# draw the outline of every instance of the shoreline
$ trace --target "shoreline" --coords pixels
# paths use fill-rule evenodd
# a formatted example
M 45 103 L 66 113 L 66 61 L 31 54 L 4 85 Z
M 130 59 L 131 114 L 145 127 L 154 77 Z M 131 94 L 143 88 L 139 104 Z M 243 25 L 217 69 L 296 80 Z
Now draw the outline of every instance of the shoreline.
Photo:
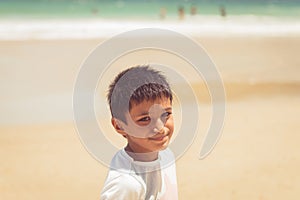
M 131 20 L 127 19 L 119 20 L 99 19 L 95 18 L 85 19 L 43 19 L 39 20 L 35 19 L 0 19 L 0 40 L 4 41 L 7 40 L 49 40 L 58 39 L 62 40 L 69 39 L 86 39 L 109 38 L 114 35 L 131 30 L 143 28 L 159 28 L 172 30 L 192 37 L 199 36 L 208 37 L 206 36 L 217 37 L 247 37 L 251 36 L 268 37 L 300 36 L 300 20 L 293 18 L 286 18 L 248 15 L 242 16 L 228 16 L 225 18 L 213 15 L 211 16 L 201 16 L 189 17 L 184 20 L 145 20 L 141 19 Z

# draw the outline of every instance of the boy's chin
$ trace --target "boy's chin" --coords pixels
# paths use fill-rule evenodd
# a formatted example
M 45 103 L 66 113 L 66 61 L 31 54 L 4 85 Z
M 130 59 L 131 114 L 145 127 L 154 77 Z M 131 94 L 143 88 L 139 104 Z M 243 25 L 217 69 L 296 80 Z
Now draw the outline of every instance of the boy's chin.
M 164 150 L 168 147 L 169 143 L 169 140 L 164 143 L 162 145 L 159 149 L 158 151 L 160 151 Z
M 165 150 L 168 146 L 169 145 L 164 145 L 160 150 L 160 151 Z
M 168 141 L 167 144 L 164 144 L 158 147 L 155 147 L 151 149 L 149 149 L 149 153 L 153 153 L 158 152 L 164 150 L 168 147 Z

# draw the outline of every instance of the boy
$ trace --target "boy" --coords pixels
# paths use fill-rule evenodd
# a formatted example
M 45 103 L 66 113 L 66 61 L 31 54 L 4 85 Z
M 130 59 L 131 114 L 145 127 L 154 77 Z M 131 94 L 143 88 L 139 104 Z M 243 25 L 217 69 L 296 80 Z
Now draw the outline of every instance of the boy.
M 110 169 L 101 194 L 101 200 L 150 200 L 163 199 L 174 200 L 178 199 L 177 192 L 177 186 L 175 166 L 175 160 L 172 153 L 167 147 L 173 134 L 174 126 L 172 111 L 172 102 L 173 96 L 169 85 L 164 76 L 159 72 L 147 66 L 136 66 L 123 71 L 115 79 L 109 87 L 108 100 L 112 116 L 111 122 L 115 130 L 127 140 L 127 144 L 125 148 L 118 151 L 112 160 L 110 165 Z

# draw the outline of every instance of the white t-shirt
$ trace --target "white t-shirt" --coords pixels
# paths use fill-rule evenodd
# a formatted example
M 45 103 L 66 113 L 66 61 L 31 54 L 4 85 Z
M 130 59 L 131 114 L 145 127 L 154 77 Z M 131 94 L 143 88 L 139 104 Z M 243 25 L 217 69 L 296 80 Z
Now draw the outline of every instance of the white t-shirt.
M 128 155 L 124 149 L 122 149 L 116 153 L 111 162 L 110 169 L 101 194 L 101 200 L 178 200 L 177 183 L 174 154 L 168 149 L 159 152 L 159 155 L 157 160 L 149 162 L 145 162 L 135 161 Z

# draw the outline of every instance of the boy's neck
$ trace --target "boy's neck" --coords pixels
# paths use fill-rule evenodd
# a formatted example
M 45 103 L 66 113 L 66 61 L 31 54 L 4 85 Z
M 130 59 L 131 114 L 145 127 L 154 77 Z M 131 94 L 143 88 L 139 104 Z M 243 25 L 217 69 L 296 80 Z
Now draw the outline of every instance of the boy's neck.
M 146 153 L 140 152 L 135 152 L 128 144 L 125 148 L 125 150 L 130 157 L 133 158 L 134 161 L 149 162 L 154 161 L 158 159 L 158 152 L 144 152 Z

